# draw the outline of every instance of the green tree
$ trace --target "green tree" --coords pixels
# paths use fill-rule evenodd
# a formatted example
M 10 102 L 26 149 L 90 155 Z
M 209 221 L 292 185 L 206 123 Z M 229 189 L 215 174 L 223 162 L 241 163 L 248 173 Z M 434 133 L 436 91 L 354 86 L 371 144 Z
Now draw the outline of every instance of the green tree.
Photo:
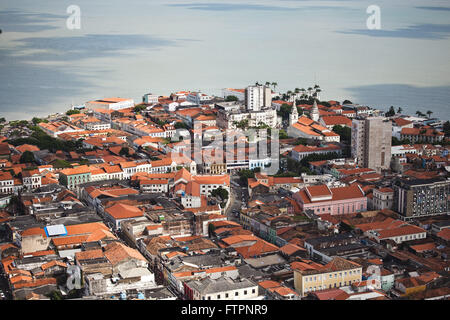
M 216 228 L 215 227 L 212 223 L 209 223 L 208 226 L 208 236 L 211 238 L 212 237 L 214 232 Z
M 249 123 L 248 119 L 243 119 L 243 120 L 236 122 L 238 121 L 234 121 L 233 123 L 236 127 L 241 129 L 243 130 L 247 128 L 248 127 L 248 123 Z
M 57 159 L 53 161 L 52 164 L 54 168 L 69 168 L 73 167 L 71 165 L 68 161 L 60 159 Z
M 280 116 L 281 116 L 283 120 L 285 120 L 289 118 L 289 114 L 290 114 L 292 110 L 292 106 L 291 106 L 288 104 L 285 103 L 281 105 L 279 111 L 276 113 Z
M 48 123 L 48 120 L 35 117 L 33 117 L 32 120 L 33 124 L 36 125 L 43 122 L 46 123 Z
M 416 115 L 419 117 L 423 117 L 426 115 L 420 111 L 416 111 Z
M 123 156 L 127 156 L 128 158 L 129 154 L 129 148 L 127 147 L 122 147 L 120 151 L 119 150 L 119 155 Z
M 21 156 L 19 161 L 21 162 L 19 163 L 35 163 L 35 162 L 34 154 L 33 153 L 29 151 L 25 151 Z
M 183 122 L 176 122 L 174 125 L 175 129 L 186 129 L 188 130 L 189 128 L 187 124 Z
M 278 83 L 276 82 L 272 82 L 271 84 L 273 87 L 273 89 L 275 92 L 277 85 L 278 87 Z
M 279 131 L 279 139 L 288 139 L 289 137 L 285 130 L 281 129 Z
M 307 145 L 307 139 L 303 138 L 297 138 L 295 142 L 292 144 L 297 145 Z
M 446 137 L 450 136 L 450 121 L 446 121 L 443 125 L 443 131 Z
M 238 172 L 238 174 L 240 178 L 240 182 L 245 185 L 247 185 L 248 181 L 248 178 L 255 178 L 255 173 L 253 170 L 243 169 Z
M 72 110 L 68 110 L 66 113 L 67 116 L 75 114 L 79 114 L 80 112 L 80 110 L 76 109 L 70 109 Z
M 386 118 L 387 117 L 391 117 L 394 116 L 396 112 L 395 111 L 394 107 L 392 105 L 389 109 L 389 111 L 385 113 Z
M 335 125 L 332 131 L 340 135 L 340 136 L 343 141 L 350 142 L 351 140 L 351 128 L 347 127 L 348 126 Z
M 400 113 L 404 110 L 400 107 L 398 107 L 397 113 L 402 114 Z
M 215 188 L 212 192 L 211 190 L 211 194 L 214 198 L 215 197 L 219 196 L 222 200 L 224 200 L 228 199 L 229 195 L 228 191 L 225 189 L 221 187 L 220 187 L 216 189 Z
M 135 114 L 136 113 L 140 113 L 139 112 L 146 109 L 147 107 L 146 105 L 142 104 L 138 105 L 136 105 L 133 110 Z
M 434 113 L 430 110 L 429 109 L 426 113 L 428 116 L 428 118 L 431 118 L 431 114 L 432 114 Z
M 232 95 L 228 95 L 225 99 L 226 102 L 229 102 L 238 101 L 238 98 L 236 96 Z
M 354 104 L 349 100 L 344 100 L 342 104 L 345 105 L 351 104 L 349 105 Z

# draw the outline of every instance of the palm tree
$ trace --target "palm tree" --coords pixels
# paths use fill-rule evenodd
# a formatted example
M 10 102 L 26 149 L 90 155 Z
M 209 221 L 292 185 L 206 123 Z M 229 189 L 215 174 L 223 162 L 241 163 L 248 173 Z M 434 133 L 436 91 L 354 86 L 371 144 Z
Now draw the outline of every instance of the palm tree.
M 400 106 L 397 111 L 397 113 L 401 114 L 401 113 L 403 110 Z
M 267 81 L 265 83 L 266 86 L 270 86 L 271 83 Z
M 276 82 L 272 82 L 271 84 L 273 87 L 275 92 L 277 85 L 278 87 L 278 83 Z
M 314 89 L 316 89 L 320 88 L 320 86 L 316 84 L 314 87 Z
M 419 117 L 421 117 L 425 115 L 420 111 L 416 111 L 416 115 Z
M 425 113 L 429 116 L 427 117 L 430 118 L 432 113 L 433 113 L 433 112 L 429 110 Z
M 295 88 L 295 93 L 299 93 L 300 91 L 300 89 L 299 88 Z

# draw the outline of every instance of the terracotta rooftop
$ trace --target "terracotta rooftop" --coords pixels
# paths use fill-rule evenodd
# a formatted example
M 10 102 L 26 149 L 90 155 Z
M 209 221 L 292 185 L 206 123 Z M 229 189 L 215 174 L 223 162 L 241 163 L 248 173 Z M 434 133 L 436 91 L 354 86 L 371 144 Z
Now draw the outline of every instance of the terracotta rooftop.
M 120 203 L 117 203 L 112 206 L 105 209 L 105 213 L 106 212 L 115 219 L 123 219 L 136 217 L 140 217 L 144 215 L 144 212 L 140 209 L 134 206 L 132 206 Z

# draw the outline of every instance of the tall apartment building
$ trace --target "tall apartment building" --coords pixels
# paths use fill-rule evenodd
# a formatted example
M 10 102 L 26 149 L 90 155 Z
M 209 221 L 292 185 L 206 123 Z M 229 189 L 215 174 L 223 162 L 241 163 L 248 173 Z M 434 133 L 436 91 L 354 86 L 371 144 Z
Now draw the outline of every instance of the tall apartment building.
M 400 179 L 395 182 L 393 186 L 394 192 L 394 204 L 393 209 L 399 213 L 407 219 L 428 216 L 444 214 L 450 214 L 450 180 L 443 178 L 435 178 L 426 180 L 418 179 L 408 180 L 404 179 Z
M 352 157 L 356 158 L 359 166 L 370 168 L 379 172 L 383 169 L 388 169 L 390 165 L 391 155 L 392 124 L 390 121 L 386 121 L 383 117 L 372 117 L 364 119 L 356 119 L 352 120 L 352 139 L 351 143 Z
M 259 111 L 264 108 L 267 108 L 271 107 L 272 101 L 272 92 L 270 87 L 259 85 L 253 86 L 248 86 L 245 91 L 245 100 L 247 109 L 253 111 Z

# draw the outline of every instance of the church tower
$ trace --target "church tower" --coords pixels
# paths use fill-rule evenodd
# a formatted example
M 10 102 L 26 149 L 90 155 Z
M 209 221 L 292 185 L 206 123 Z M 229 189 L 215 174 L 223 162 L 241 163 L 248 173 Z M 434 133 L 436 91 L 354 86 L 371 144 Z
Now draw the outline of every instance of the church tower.
M 292 106 L 292 110 L 289 116 L 289 125 L 291 126 L 296 123 L 298 122 L 299 115 L 298 114 L 296 103 L 296 102 L 295 98 Z
M 317 105 L 317 101 L 315 99 L 314 102 L 313 106 L 311 110 L 310 117 L 313 121 L 318 121 L 320 117 L 319 110 Z

